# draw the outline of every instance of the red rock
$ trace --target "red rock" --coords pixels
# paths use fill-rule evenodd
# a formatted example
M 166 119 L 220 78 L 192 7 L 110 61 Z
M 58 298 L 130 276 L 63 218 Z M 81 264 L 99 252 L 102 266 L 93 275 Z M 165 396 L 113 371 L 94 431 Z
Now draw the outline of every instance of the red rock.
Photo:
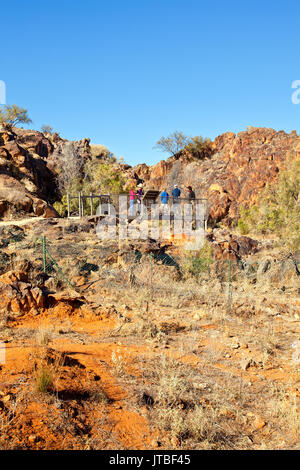
M 7 312 L 13 316 L 20 316 L 29 313 L 38 314 L 40 309 L 45 308 L 46 304 L 46 298 L 41 289 L 37 287 L 33 287 L 28 281 L 27 273 L 10 271 L 0 276 L 0 309 Z
M 176 182 L 183 190 L 188 184 L 193 187 L 197 197 L 207 197 L 209 201 L 209 217 L 212 224 L 220 221 L 224 224 L 230 225 L 238 219 L 241 206 L 248 207 L 256 202 L 258 194 L 265 185 L 276 180 L 279 172 L 284 166 L 289 154 L 293 157 L 300 156 L 300 139 L 295 132 L 288 134 L 282 131 L 278 132 L 272 129 L 262 128 L 248 128 L 247 130 L 236 135 L 230 132 L 217 137 L 211 144 L 212 156 L 202 161 L 197 161 L 185 151 L 181 151 L 176 155 L 151 167 L 144 165 L 139 165 L 127 171 L 130 178 L 135 171 L 145 182 L 145 189 L 149 188 L 162 190 L 165 186 L 171 191 Z M 185 189 L 181 196 L 188 197 Z
M 42 133 L 35 131 L 28 131 L 7 126 L 4 131 L 0 131 L 0 217 L 8 216 L 13 213 L 30 213 L 34 211 L 34 201 L 39 200 L 54 200 L 57 193 L 57 189 L 54 175 L 47 166 L 47 162 L 44 158 L 48 156 L 53 149 L 53 145 Z
M 60 217 L 58 213 L 54 208 L 50 206 L 46 206 L 44 209 L 43 216 L 45 218 L 56 218 Z

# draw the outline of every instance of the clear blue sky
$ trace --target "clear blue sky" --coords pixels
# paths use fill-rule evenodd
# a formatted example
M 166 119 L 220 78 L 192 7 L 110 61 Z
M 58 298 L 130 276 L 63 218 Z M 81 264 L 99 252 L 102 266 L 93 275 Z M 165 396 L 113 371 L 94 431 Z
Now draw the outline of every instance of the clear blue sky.
M 117 156 L 123 156 L 130 165 L 144 162 L 152 164 L 168 156 L 153 149 L 157 139 L 179 129 L 188 135 L 201 135 L 212 138 L 224 132 L 244 130 L 247 125 L 271 127 L 288 131 L 295 129 L 300 132 L 300 105 L 291 104 L 291 82 L 300 78 L 299 56 L 300 42 L 300 1 L 254 1 L 146 0 L 17 0 L 1 3 L 1 35 L 0 80 L 6 81 L 8 105 L 14 103 L 27 108 L 33 121 L 32 127 L 38 129 L 44 124 L 52 125 L 64 138 L 75 140 L 90 136 L 92 143 L 106 144 Z

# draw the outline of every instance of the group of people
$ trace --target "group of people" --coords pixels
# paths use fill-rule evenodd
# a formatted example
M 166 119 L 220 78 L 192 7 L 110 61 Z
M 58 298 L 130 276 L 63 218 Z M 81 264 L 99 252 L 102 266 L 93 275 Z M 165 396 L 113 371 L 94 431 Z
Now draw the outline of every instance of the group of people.
M 129 214 L 132 215 L 133 215 L 133 211 L 134 207 L 135 199 L 138 204 L 141 204 L 142 197 L 144 194 L 143 188 L 143 184 L 141 183 L 140 182 L 137 186 L 137 190 L 136 193 L 133 187 L 130 190 L 129 201 L 130 199 Z
M 179 200 L 181 195 L 181 191 L 177 184 L 175 184 L 173 189 L 172 191 L 172 195 L 173 203 L 179 203 Z M 170 197 L 167 191 L 167 189 L 164 189 L 160 196 L 162 206 L 163 205 L 168 204 L 169 198 Z M 191 201 L 196 199 L 195 198 L 195 193 L 190 185 L 185 188 L 188 190 L 188 195 L 187 199 Z
M 144 193 L 143 189 L 143 185 L 144 181 L 135 173 L 134 176 L 136 183 L 131 186 L 129 197 L 130 204 L 129 207 L 129 214 L 133 216 L 135 200 L 139 204 L 141 204 Z M 166 208 L 168 204 L 170 198 L 169 194 L 166 188 L 160 193 L 160 198 L 162 209 Z M 181 190 L 176 183 L 172 191 L 172 200 L 174 204 L 179 203 L 181 195 Z M 186 188 L 188 192 L 187 199 L 190 201 L 194 201 L 196 198 L 195 193 L 191 186 L 187 186 Z M 135 186 L 137 188 L 135 191 Z

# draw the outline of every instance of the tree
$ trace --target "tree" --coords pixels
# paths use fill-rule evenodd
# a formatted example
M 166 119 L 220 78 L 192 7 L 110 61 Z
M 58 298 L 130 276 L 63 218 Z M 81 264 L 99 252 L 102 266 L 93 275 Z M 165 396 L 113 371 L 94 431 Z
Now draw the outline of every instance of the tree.
M 167 137 L 161 137 L 159 141 L 156 142 L 155 148 L 171 154 L 171 156 L 175 155 L 177 153 L 182 150 L 193 141 L 192 140 L 191 138 L 186 136 L 181 132 L 177 131 L 175 131 Z
M 103 162 L 92 159 L 87 162 L 85 166 L 85 174 L 83 184 L 83 191 L 87 192 L 106 193 L 110 193 L 117 194 L 122 193 L 126 182 L 126 179 L 118 165 L 118 164 L 112 161 L 105 161 Z
M 80 155 L 76 149 L 73 142 L 67 142 L 63 147 L 61 151 L 58 155 L 59 161 L 59 172 L 57 176 L 58 183 L 60 192 L 63 194 L 69 191 L 73 190 L 77 190 L 80 184 L 80 180 L 83 176 L 84 160 L 83 156 Z
M 41 128 L 42 133 L 47 134 L 51 134 L 52 136 L 53 132 L 53 128 L 51 126 L 47 125 L 43 125 Z
M 27 111 L 26 109 L 18 107 L 17 105 L 7 105 L 1 110 L 0 111 L 0 123 L 6 123 L 15 126 L 22 123 L 27 124 L 31 123 L 32 121 L 28 116 Z

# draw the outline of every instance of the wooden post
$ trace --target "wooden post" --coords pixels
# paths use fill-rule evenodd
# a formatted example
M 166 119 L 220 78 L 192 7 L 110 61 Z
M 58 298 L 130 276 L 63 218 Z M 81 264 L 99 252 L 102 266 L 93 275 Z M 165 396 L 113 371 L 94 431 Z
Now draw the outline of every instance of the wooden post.
M 69 219 L 70 215 L 70 200 L 69 193 L 67 193 L 67 216 Z
M 229 257 L 229 268 L 228 285 L 228 300 L 230 303 L 231 297 L 231 260 Z M 230 252 L 229 255 L 230 257 Z
M 93 216 L 93 202 L 92 193 L 90 193 L 90 204 L 91 212 L 91 216 Z
M 81 195 L 81 219 L 84 215 L 84 199 L 82 195 L 82 193 L 80 193 Z
M 78 214 L 80 219 L 81 217 L 81 194 L 79 191 L 78 199 L 79 197 L 78 201 L 79 207 L 79 211 Z
M 151 252 L 150 255 L 150 300 L 152 303 L 153 299 L 153 295 L 152 278 L 152 256 L 153 256 Z
M 43 252 L 43 271 L 45 274 L 47 269 L 46 264 L 46 236 L 42 236 Z

